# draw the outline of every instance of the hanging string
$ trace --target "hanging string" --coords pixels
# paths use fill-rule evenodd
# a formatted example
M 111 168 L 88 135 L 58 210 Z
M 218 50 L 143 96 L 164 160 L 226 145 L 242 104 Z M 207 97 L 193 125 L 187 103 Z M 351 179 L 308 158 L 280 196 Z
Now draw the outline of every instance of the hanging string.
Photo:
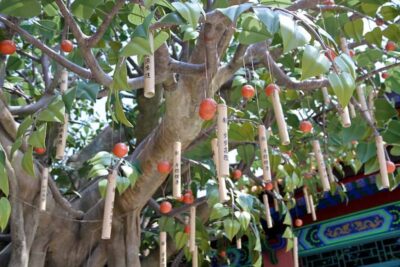
M 257 106 L 258 118 L 261 124 L 263 124 L 263 122 L 261 116 L 259 102 L 258 96 L 257 85 L 255 84 L 254 83 L 255 87 L 256 103 Z M 250 52 L 251 62 L 252 72 L 255 73 L 254 63 L 252 51 L 250 48 Z

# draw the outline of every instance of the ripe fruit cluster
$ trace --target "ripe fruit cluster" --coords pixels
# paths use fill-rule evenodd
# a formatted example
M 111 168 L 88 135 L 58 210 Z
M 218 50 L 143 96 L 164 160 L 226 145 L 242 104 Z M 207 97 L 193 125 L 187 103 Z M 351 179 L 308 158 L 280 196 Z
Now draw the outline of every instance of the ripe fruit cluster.
M 46 150 L 46 148 L 34 148 L 34 152 L 38 155 L 42 155 L 45 154 Z
M 123 143 L 118 143 L 114 146 L 113 150 L 113 154 L 118 157 L 121 158 L 125 157 L 128 152 L 128 146 Z
M 255 90 L 253 86 L 249 85 L 244 85 L 241 90 L 241 93 L 244 99 L 245 98 L 246 100 L 250 100 L 255 94 Z
M 268 97 L 272 96 L 275 91 L 278 93 L 280 92 L 280 89 L 278 85 L 272 83 L 270 84 L 265 88 L 265 92 Z
M 215 100 L 211 98 L 207 98 L 201 101 L 199 111 L 199 116 L 204 120 L 209 120 L 213 119 L 217 110 L 217 104 Z
M 396 166 L 393 162 L 389 161 L 386 162 L 387 172 L 390 174 L 394 173 L 395 169 L 396 171 Z
M 168 174 L 171 170 L 172 168 L 170 162 L 166 160 L 163 160 L 158 163 L 157 168 L 158 172 L 162 174 Z
M 73 49 L 73 43 L 69 40 L 63 40 L 61 43 L 61 49 L 63 52 L 70 53 Z
M 4 55 L 9 55 L 13 54 L 16 50 L 16 46 L 14 42 L 11 40 L 2 40 L 4 41 L 0 41 L 0 53 Z
M 312 131 L 313 127 L 311 122 L 304 120 L 306 121 L 302 121 L 299 126 L 300 131 L 302 131 L 304 133 L 310 133 Z
M 239 180 L 241 178 L 242 174 L 241 170 L 237 169 L 233 171 L 232 176 L 235 180 Z
M 389 51 L 395 51 L 397 48 L 396 44 L 392 41 L 388 41 L 385 47 L 386 50 Z
M 166 214 L 170 212 L 172 209 L 172 204 L 168 201 L 163 201 L 160 205 L 160 211 L 162 214 Z

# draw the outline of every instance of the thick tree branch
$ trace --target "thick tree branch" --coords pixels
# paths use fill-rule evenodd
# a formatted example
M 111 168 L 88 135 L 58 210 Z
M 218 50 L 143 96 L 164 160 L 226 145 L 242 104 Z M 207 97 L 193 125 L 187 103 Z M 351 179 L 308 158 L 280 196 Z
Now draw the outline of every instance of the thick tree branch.
M 36 102 L 23 106 L 10 106 L 9 109 L 12 114 L 18 116 L 32 114 L 43 108 L 44 108 L 53 100 L 54 96 L 54 95 L 45 94 Z
M 395 67 L 400 66 L 400 62 L 396 62 L 396 63 L 391 64 L 381 68 L 377 69 L 373 71 L 371 71 L 364 75 L 360 76 L 356 79 L 356 82 L 359 82 L 368 79 L 373 76 L 380 73 L 381 72 L 388 70 Z
M 72 16 L 70 12 L 67 7 L 62 0 L 55 0 L 56 3 L 60 10 L 60 11 L 69 27 L 70 28 L 72 33 L 80 45 L 82 45 L 85 43 L 85 39 L 86 37 L 83 33 L 78 25 Z
M 6 19 L 4 16 L 0 15 L 0 22 L 3 22 L 8 27 L 19 34 L 21 37 L 39 49 L 44 53 L 64 67 L 73 72 L 86 79 L 92 79 L 92 73 L 87 69 L 83 68 L 68 60 L 64 57 L 57 53 L 34 37 L 29 33 L 17 25 Z
M 125 2 L 125 0 L 117 0 L 110 12 L 106 14 L 106 16 L 103 21 L 102 23 L 97 30 L 97 32 L 91 36 L 87 38 L 86 43 L 88 47 L 92 47 L 96 45 L 101 39 L 109 27 L 112 21 L 115 16 L 119 11 L 121 9 Z

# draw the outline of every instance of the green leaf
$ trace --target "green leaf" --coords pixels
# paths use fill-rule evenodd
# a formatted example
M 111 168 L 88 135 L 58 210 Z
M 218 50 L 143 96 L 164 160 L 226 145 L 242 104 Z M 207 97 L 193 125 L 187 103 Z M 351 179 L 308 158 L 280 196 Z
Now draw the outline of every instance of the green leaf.
M 390 144 L 399 144 L 400 146 L 400 121 L 396 120 L 392 120 L 388 125 L 386 130 L 382 133 L 382 136 L 385 141 L 386 142 Z
M 11 148 L 10 155 L 10 161 L 11 161 L 13 157 L 15 152 L 19 149 L 22 144 L 22 139 L 23 141 L 22 137 L 20 137 L 16 139 Z
M 233 238 L 236 234 L 237 234 L 240 228 L 240 224 L 238 221 L 231 219 L 226 219 L 223 221 L 224 229 L 225 233 L 227 237 L 231 242 Z
M 253 206 L 254 200 L 252 196 L 247 194 L 242 193 L 241 192 L 235 200 L 240 205 L 243 210 L 251 212 L 253 208 Z
M 253 141 L 255 136 L 255 130 L 252 123 L 248 122 L 244 122 L 246 123 L 234 123 L 230 124 L 228 135 L 230 140 L 235 141 Z
M 64 121 L 65 106 L 61 96 L 59 94 L 58 96 L 54 98 L 50 104 L 43 110 L 38 113 L 37 118 L 40 121 L 52 122 L 56 122 L 63 123 Z
M 381 51 L 377 49 L 366 49 L 366 50 L 358 55 L 356 59 L 357 59 L 357 63 L 359 67 L 373 67 L 375 63 L 376 62 L 381 60 L 383 55 L 382 51 Z
M 99 191 L 102 198 L 104 198 L 106 194 L 106 190 L 108 182 L 108 180 L 107 179 L 103 179 L 99 181 L 98 184 Z
M 140 37 L 134 37 L 121 51 L 121 55 L 126 57 L 134 55 L 142 56 L 151 54 L 152 52 L 149 41 L 147 39 Z
M 252 162 L 254 153 L 255 153 L 255 149 L 254 145 L 248 144 L 246 145 L 242 145 L 237 148 L 238 156 L 241 157 L 239 158 L 245 162 L 243 163 L 248 163 Z
M 1 197 L 0 200 L 0 230 L 3 231 L 4 231 L 7 226 L 11 213 L 11 206 L 7 198 L 3 197 Z
M 347 36 L 354 39 L 355 41 L 360 42 L 363 40 L 363 20 L 361 19 L 358 19 L 347 22 L 344 26 L 344 30 Z
M 254 12 L 256 15 L 262 22 L 266 27 L 268 32 L 272 35 L 276 33 L 278 31 L 279 27 L 279 17 L 275 12 L 268 8 L 256 8 L 255 7 Z
M 375 118 L 378 122 L 378 124 L 383 126 L 386 122 L 392 118 L 397 116 L 397 112 L 395 108 L 384 98 L 377 98 L 375 101 L 374 106 L 376 111 L 374 115 L 375 115 Z
M 384 6 L 380 9 L 380 13 L 384 19 L 384 20 L 389 21 L 394 19 L 399 16 L 400 12 L 399 7 L 398 5 L 396 9 L 394 6 Z
M 365 40 L 370 44 L 374 44 L 378 46 L 378 47 L 381 46 L 382 42 L 382 30 L 379 28 L 381 27 L 377 27 L 373 30 L 365 34 Z
M 233 23 L 234 22 L 238 19 L 241 14 L 251 8 L 253 4 L 251 3 L 244 3 L 239 5 L 235 5 L 225 8 L 223 8 L 215 9 L 220 12 L 230 19 Z
M 130 184 L 130 180 L 128 178 L 120 176 L 117 176 L 117 180 L 116 181 L 117 185 L 117 189 L 120 195 L 128 188 Z
M 203 10 L 201 6 L 197 3 L 192 3 L 188 2 L 184 3 L 178 2 L 174 2 L 170 4 L 172 4 L 176 10 L 186 21 L 192 28 L 196 28 L 197 26 L 198 21 Z
M 182 18 L 178 13 L 174 12 L 167 14 L 158 21 L 158 23 L 162 24 L 171 25 L 171 24 L 176 25 L 186 25 L 186 24 L 182 19 Z
M 288 228 L 287 226 L 282 236 L 284 238 L 289 239 L 293 238 L 293 233 L 292 228 L 288 226 Z
M 129 88 L 128 81 L 127 71 L 126 58 L 120 58 L 120 60 L 118 62 L 114 72 L 112 85 L 112 89 L 116 92 L 119 90 L 125 90 Z
M 31 125 L 32 125 L 33 121 L 32 117 L 31 116 L 27 116 L 22 122 L 19 126 L 17 132 L 17 138 L 18 138 L 24 135 L 24 134 Z
M 365 163 L 369 160 L 376 155 L 376 146 L 375 142 L 370 142 L 368 143 L 364 142 L 360 142 L 357 146 L 356 154 L 361 163 Z
M 248 227 L 251 219 L 251 214 L 249 212 L 245 211 L 240 211 L 242 212 L 236 211 L 235 214 L 236 217 L 240 223 L 241 226 L 244 231 L 247 230 Z
M 76 97 L 76 93 L 77 89 L 76 87 L 74 88 L 72 88 L 66 91 L 62 96 L 63 101 L 66 108 L 67 112 L 71 112 L 71 110 L 73 106 L 74 101 Z
M 290 212 L 286 212 L 286 213 L 283 223 L 285 225 L 291 226 L 292 224 L 292 218 Z
M 115 109 L 116 119 L 121 123 L 128 127 L 133 127 L 133 126 L 129 120 L 127 119 L 123 110 L 123 108 L 120 100 L 119 95 L 117 91 L 115 91 L 115 106 L 114 104 Z
M 104 0 L 76 0 L 72 2 L 71 7 L 72 13 L 77 17 L 83 19 L 89 19 L 92 15 L 96 9 L 98 5 L 104 3 Z
M 188 234 L 180 231 L 176 233 L 175 238 L 175 245 L 178 250 L 182 248 L 187 244 L 188 240 Z
M 356 77 L 356 67 L 351 57 L 346 54 L 343 53 L 336 57 L 334 61 L 341 71 L 344 72 L 350 73 L 354 80 Z
M 0 147 L 0 192 L 3 192 L 5 196 L 8 196 L 9 194 L 9 188 L 8 175 L 6 169 L 6 155 L 1 146 Z
M 302 80 L 315 76 L 325 73 L 330 69 L 331 63 L 329 59 L 323 54 L 321 54 L 320 50 L 310 45 L 306 45 L 303 55 L 302 60 L 302 74 L 301 78 Z
M 303 46 L 308 43 L 311 39 L 310 34 L 302 27 L 297 24 L 291 17 L 284 15 L 279 15 L 281 35 L 283 42 L 284 54 L 298 47 Z
M 97 99 L 97 95 L 100 90 L 100 88 L 98 84 L 92 83 L 88 83 L 80 81 L 77 82 L 76 91 L 76 98 L 79 99 L 83 99 L 88 100 L 92 102 L 95 102 Z
M 133 167 L 126 165 L 122 165 L 121 168 L 126 178 L 127 177 L 129 179 L 131 186 L 132 187 L 136 182 L 139 177 L 140 174 L 138 170 L 134 167 Z
M 90 179 L 96 177 L 105 176 L 109 174 L 109 172 L 106 166 L 99 164 L 97 164 L 92 167 L 87 175 L 88 179 Z
M 22 160 L 22 166 L 24 171 L 29 175 L 33 177 L 35 177 L 35 173 L 33 161 L 33 149 L 30 145 L 27 150 L 24 154 Z
M 154 12 L 150 12 L 143 21 L 143 23 L 137 26 L 134 31 L 131 37 L 132 38 L 136 37 L 140 37 L 146 39 L 148 39 L 149 35 L 149 29 L 152 19 L 153 21 L 154 16 Z
M 364 168 L 364 174 L 367 175 L 375 172 L 379 170 L 379 164 L 375 153 L 374 157 L 373 157 L 365 163 Z M 378 177 L 377 178 L 378 180 Z
M 389 39 L 395 42 L 400 42 L 400 25 L 396 24 L 391 24 L 383 31 L 383 35 Z
M 88 163 L 93 164 L 91 165 L 95 165 L 99 164 L 102 165 L 107 166 L 111 165 L 112 159 L 113 157 L 111 153 L 104 151 L 100 151 L 94 156 L 90 159 L 89 158 Z
M 213 206 L 210 216 L 210 220 L 213 220 L 220 219 L 228 215 L 230 210 L 222 205 L 224 204 L 218 203 Z
M 270 37 L 271 37 L 271 35 L 268 31 L 266 27 L 255 15 L 251 14 L 252 15 L 248 14 L 244 19 L 241 25 L 243 27 L 242 28 L 239 34 L 238 41 L 243 44 L 251 44 L 263 41 Z
M 2 14 L 25 18 L 30 18 L 39 15 L 41 11 L 41 6 L 39 1 L 37 0 L 4 0 L 0 2 L 0 11 Z
M 32 132 L 28 139 L 28 144 L 29 144 L 34 147 L 39 148 L 45 148 L 46 146 L 45 142 L 46 140 L 46 135 L 47 123 L 43 123 L 39 128 Z
M 328 79 L 331 87 L 338 98 L 339 102 L 340 103 L 342 107 L 346 107 L 348 104 L 355 89 L 355 82 L 353 78 L 350 74 L 346 72 L 342 72 L 341 74 L 332 73 L 328 75 Z

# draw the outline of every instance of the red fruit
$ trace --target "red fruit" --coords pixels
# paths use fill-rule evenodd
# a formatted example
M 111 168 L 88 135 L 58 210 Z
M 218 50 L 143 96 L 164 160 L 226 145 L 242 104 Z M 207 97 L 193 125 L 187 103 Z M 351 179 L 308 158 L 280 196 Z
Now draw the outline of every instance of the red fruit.
M 241 178 L 242 174 L 241 170 L 237 169 L 233 171 L 233 175 L 232 175 L 235 180 L 239 180 Z
M 268 191 L 272 191 L 274 187 L 272 183 L 267 183 L 264 185 L 264 189 Z
M 389 161 L 386 162 L 387 172 L 390 174 L 394 173 L 395 169 L 396 171 L 396 166 L 393 162 Z
M 73 43 L 69 40 L 63 40 L 61 43 L 61 50 L 64 52 L 68 53 L 72 51 L 73 49 Z
M 384 24 L 384 20 L 380 18 L 377 18 L 375 21 L 375 22 L 377 25 L 378 26 L 382 26 Z
M 326 52 L 325 51 L 325 55 L 330 61 L 334 61 L 335 57 L 336 59 L 336 54 L 334 50 L 329 48 L 328 48 Z
M 215 115 L 217 108 L 217 104 L 214 99 L 210 98 L 207 98 L 201 101 L 199 111 L 199 116 L 204 120 L 212 120 Z
M 391 76 L 387 73 L 385 72 L 381 74 L 382 78 L 385 79 L 389 78 Z
M 5 55 L 9 55 L 14 53 L 16 51 L 16 47 L 15 43 L 11 40 L 4 40 L 0 42 L 0 53 Z
M 354 57 L 355 55 L 355 51 L 353 50 L 349 50 L 349 53 L 350 57 Z
M 183 203 L 188 204 L 192 204 L 194 202 L 194 198 L 192 193 L 190 192 L 186 192 L 183 197 Z
M 255 94 L 255 90 L 253 86 L 249 85 L 244 85 L 241 90 L 241 93 L 243 97 L 244 98 L 248 100 L 252 98 Z
M 221 250 L 219 253 L 219 256 L 223 258 L 225 258 L 227 255 L 225 250 Z
M 397 46 L 396 45 L 393 41 L 388 41 L 385 47 L 386 50 L 388 51 L 392 51 L 396 50 Z
M 189 225 L 185 225 L 184 229 L 184 233 L 189 234 L 190 232 L 190 226 Z
M 128 152 L 128 147 L 123 143 L 117 143 L 114 147 L 112 152 L 113 152 L 114 155 L 120 158 L 123 158 Z
M 157 169 L 159 173 L 164 174 L 168 174 L 171 170 L 171 165 L 167 160 L 164 160 L 160 161 L 157 165 Z
M 301 227 L 303 225 L 303 221 L 300 219 L 296 219 L 295 222 L 295 226 L 297 227 Z
M 299 126 L 300 131 L 302 131 L 304 133 L 310 133 L 312 131 L 313 127 L 312 123 L 309 121 L 302 121 Z
M 41 155 L 45 154 L 46 150 L 46 148 L 34 148 L 35 153 L 39 155 Z
M 280 91 L 280 89 L 278 85 L 272 83 L 270 84 L 265 88 L 265 92 L 267 96 L 272 96 L 272 94 L 273 94 L 275 90 L 279 93 Z
M 163 201 L 160 205 L 160 211 L 162 214 L 166 214 L 170 212 L 172 210 L 172 206 L 170 202 L 166 201 Z

